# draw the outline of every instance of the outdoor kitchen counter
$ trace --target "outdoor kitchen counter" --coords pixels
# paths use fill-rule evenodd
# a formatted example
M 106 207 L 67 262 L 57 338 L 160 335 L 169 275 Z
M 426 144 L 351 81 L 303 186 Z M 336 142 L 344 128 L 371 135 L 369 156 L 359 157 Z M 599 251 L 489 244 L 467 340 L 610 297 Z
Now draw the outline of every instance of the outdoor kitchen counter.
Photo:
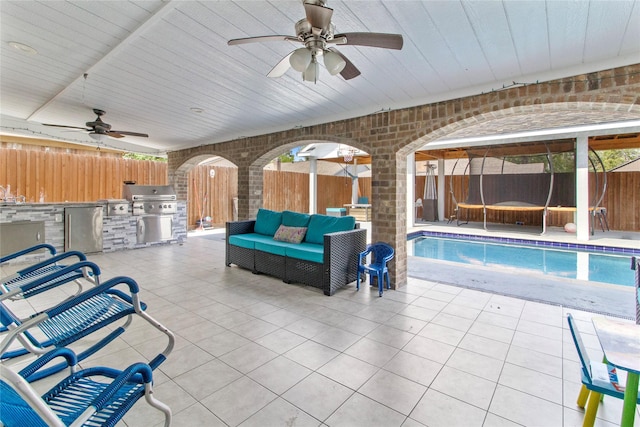
M 186 201 L 177 201 L 177 212 L 173 214 L 172 239 L 160 242 L 141 244 L 137 243 L 136 234 L 137 216 L 132 215 L 132 210 L 130 205 L 126 214 L 115 216 L 106 216 L 106 202 L 72 202 L 50 203 L 0 203 L 0 227 L 4 224 L 19 224 L 39 222 L 44 225 L 44 242 L 51 244 L 61 253 L 64 249 L 64 212 L 65 208 L 99 206 L 103 206 L 103 252 L 110 252 L 119 250 L 145 248 L 150 246 L 183 243 L 187 236 L 187 226 Z

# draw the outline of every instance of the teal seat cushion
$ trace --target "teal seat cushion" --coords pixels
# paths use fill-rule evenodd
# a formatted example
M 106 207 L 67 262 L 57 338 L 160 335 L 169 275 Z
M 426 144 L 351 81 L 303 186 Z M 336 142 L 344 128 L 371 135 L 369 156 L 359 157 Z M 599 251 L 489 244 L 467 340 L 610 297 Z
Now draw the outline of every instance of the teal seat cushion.
M 317 214 L 313 214 L 310 219 L 308 229 L 305 238 L 305 242 L 323 245 L 324 243 L 324 234 L 336 232 L 353 230 L 355 226 L 355 218 L 351 216 L 337 217 Z
M 282 222 L 282 213 L 265 209 L 259 209 L 254 227 L 254 232 L 260 234 L 270 236 L 274 236 Z
M 256 233 L 247 233 L 249 234 L 244 234 L 232 235 L 228 237 L 229 244 L 232 245 L 249 249 L 255 249 L 255 239 Z
M 282 224 L 289 227 L 307 227 L 309 223 L 311 215 L 303 213 L 300 213 L 286 210 L 282 212 Z
M 271 239 L 270 241 L 256 241 L 255 246 L 255 250 L 256 250 L 281 256 L 286 256 L 286 248 L 291 245 L 294 245 L 291 243 L 276 241 Z
M 323 263 L 324 257 L 324 247 L 321 245 L 304 242 L 300 244 L 293 244 L 289 245 L 286 249 L 286 256 L 290 258 L 294 258 L 317 263 Z
M 245 234 L 241 234 L 233 235 L 229 236 L 229 244 L 249 249 L 256 249 L 256 242 L 274 242 L 272 237 L 256 233 L 247 233 Z

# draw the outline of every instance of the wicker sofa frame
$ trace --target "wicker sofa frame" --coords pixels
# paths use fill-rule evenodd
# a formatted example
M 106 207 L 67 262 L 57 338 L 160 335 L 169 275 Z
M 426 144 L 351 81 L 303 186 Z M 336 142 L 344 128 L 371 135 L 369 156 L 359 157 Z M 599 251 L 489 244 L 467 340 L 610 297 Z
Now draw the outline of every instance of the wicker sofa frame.
M 323 263 L 317 263 L 305 260 L 268 253 L 259 250 L 249 249 L 229 244 L 229 236 L 254 232 L 255 220 L 226 222 L 226 266 L 234 264 L 239 267 L 251 270 L 255 274 L 265 274 L 282 279 L 285 283 L 300 283 L 321 289 L 325 295 L 330 296 L 334 294 L 336 290 L 356 280 L 358 265 L 358 254 L 366 249 L 366 239 L 367 233 L 365 229 L 360 229 L 357 223 L 355 230 L 325 234 Z

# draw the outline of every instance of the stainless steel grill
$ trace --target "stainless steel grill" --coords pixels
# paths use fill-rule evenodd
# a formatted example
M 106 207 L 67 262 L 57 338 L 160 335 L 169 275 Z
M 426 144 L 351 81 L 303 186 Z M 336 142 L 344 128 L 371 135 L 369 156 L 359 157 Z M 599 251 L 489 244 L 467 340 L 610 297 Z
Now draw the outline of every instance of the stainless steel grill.
M 125 184 L 123 187 L 123 197 L 132 203 L 132 214 L 139 217 L 137 221 L 137 229 L 136 233 L 137 243 L 144 244 L 169 240 L 173 238 L 173 214 L 177 213 L 177 196 L 172 186 L 168 185 L 159 186 L 145 185 Z
M 132 215 L 170 215 L 177 212 L 176 194 L 172 186 L 168 185 L 157 186 L 149 185 L 123 185 L 123 197 L 132 203 Z
M 127 215 L 129 210 L 129 202 L 124 199 L 103 199 L 97 201 L 100 203 L 104 203 L 106 206 L 106 216 L 112 216 Z

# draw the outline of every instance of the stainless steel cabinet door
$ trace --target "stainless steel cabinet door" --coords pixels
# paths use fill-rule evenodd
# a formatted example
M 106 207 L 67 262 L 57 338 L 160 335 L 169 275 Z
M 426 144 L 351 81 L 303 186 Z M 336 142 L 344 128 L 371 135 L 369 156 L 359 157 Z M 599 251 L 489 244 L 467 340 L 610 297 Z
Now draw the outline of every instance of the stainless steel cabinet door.
M 103 249 L 103 210 L 101 206 L 99 207 L 81 207 L 65 208 L 65 251 L 72 250 L 76 250 L 86 253 L 101 252 Z
M 173 235 L 172 231 L 173 217 L 166 215 L 151 215 L 149 216 L 143 216 L 138 219 L 137 224 L 137 243 L 153 243 L 172 239 Z

